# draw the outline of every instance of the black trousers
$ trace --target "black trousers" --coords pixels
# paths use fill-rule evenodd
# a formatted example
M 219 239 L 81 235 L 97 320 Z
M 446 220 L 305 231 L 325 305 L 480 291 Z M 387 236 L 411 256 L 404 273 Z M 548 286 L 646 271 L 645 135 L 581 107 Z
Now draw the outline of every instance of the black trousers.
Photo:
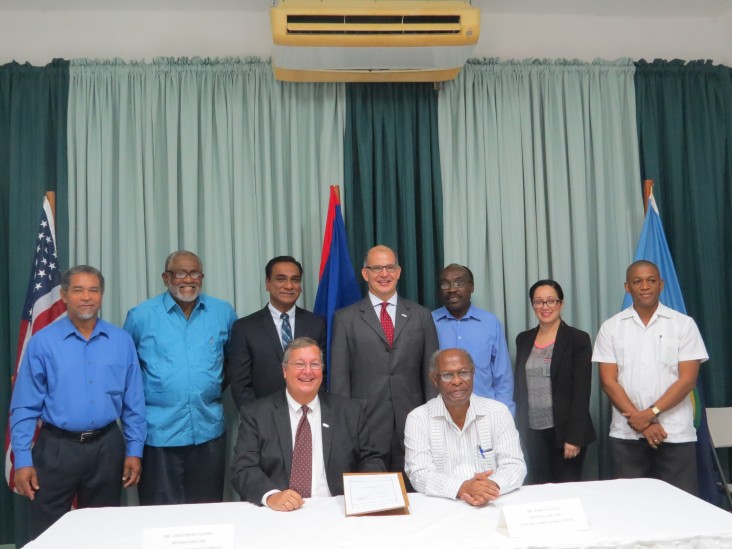
M 223 494 L 226 442 L 225 434 L 220 437 L 199 445 L 164 447 L 145 446 L 143 455 L 141 480 L 138 489 L 139 500 L 141 505 L 158 505 L 192 503 L 211 503 L 223 501 Z
M 557 449 L 554 428 L 538 430 L 529 429 L 526 442 L 529 479 L 529 484 L 537 484 L 571 482 L 578 482 L 582 480 L 582 472 L 586 451 L 586 447 L 581 447 L 578 455 L 570 459 L 565 459 L 563 445 Z
M 40 487 L 29 506 L 29 533 L 32 540 L 39 535 L 70 510 L 72 502 L 76 496 L 78 508 L 119 506 L 121 501 L 122 477 L 125 455 L 125 446 L 122 434 L 118 427 L 114 426 L 98 438 L 89 442 L 80 443 L 46 429 L 42 428 L 32 451 L 33 461 Z
M 696 442 L 680 443 L 661 443 L 656 450 L 651 448 L 645 439 L 633 440 L 626 440 L 610 437 L 610 451 L 613 467 L 613 477 L 618 478 L 653 478 L 665 481 L 695 496 L 698 496 L 698 482 L 696 462 Z

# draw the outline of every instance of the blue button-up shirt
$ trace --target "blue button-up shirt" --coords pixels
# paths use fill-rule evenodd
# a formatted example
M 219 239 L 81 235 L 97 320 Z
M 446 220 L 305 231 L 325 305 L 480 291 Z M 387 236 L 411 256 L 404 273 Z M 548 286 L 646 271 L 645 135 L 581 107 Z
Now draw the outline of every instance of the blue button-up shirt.
M 473 389 L 475 394 L 497 400 L 505 404 L 515 416 L 515 405 L 513 399 L 514 378 L 503 326 L 496 316 L 472 305 L 461 319 L 456 319 L 444 306 L 432 312 L 439 340 L 440 349 L 453 348 L 465 349 L 470 353 L 475 363 L 476 369 Z
M 159 447 L 185 446 L 207 442 L 222 435 L 225 429 L 222 393 L 224 350 L 233 322 L 238 318 L 230 303 L 201 294 L 188 319 L 168 291 L 146 301 L 129 311 L 124 327 L 130 334 L 136 345 L 142 371 L 147 409 L 147 445 Z
M 90 339 L 84 338 L 68 317 L 64 317 L 36 333 L 29 341 L 18 374 L 11 402 L 10 416 L 11 438 L 16 468 L 32 466 L 31 446 L 37 419 L 70 431 L 84 431 L 100 429 L 121 417 L 126 443 L 126 455 L 141 457 L 146 434 L 144 397 L 140 369 L 132 340 L 123 330 L 98 318 Z

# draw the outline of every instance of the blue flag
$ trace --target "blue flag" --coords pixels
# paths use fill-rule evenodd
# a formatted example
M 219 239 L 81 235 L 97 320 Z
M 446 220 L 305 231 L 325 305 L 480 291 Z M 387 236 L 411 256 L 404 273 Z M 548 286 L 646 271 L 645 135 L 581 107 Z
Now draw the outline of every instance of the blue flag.
M 361 299 L 361 293 L 355 275 L 348 248 L 344 222 L 342 216 L 340 202 L 336 186 L 331 186 L 329 206 L 325 230 L 320 270 L 320 278 L 314 308 L 314 313 L 326 319 L 327 325 L 327 370 L 326 383 L 329 388 L 330 374 L 330 349 L 332 333 L 332 322 L 335 311 L 352 304 Z
M 660 300 L 664 305 L 686 315 L 686 309 L 679 283 L 657 206 L 652 194 L 649 196 L 648 208 L 635 256 L 634 261 L 643 260 L 651 261 L 658 266 L 661 278 L 664 282 L 664 287 L 660 295 Z M 716 485 L 717 476 L 715 470 L 713 453 L 706 417 L 701 379 L 697 379 L 697 386 L 691 394 L 694 411 L 694 421 L 697 432 L 697 443 L 696 447 L 699 490 L 699 496 L 706 501 L 715 505 L 719 505 L 719 492 Z M 632 297 L 626 292 L 622 308 L 628 308 L 632 303 Z

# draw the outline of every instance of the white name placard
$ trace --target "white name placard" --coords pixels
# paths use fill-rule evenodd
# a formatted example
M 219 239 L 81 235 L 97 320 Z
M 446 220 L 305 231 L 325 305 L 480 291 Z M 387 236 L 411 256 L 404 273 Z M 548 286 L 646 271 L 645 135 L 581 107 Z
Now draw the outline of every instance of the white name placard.
M 589 526 L 579 498 L 566 499 L 506 506 L 502 508 L 498 526 L 507 528 L 509 537 L 520 537 L 545 534 L 588 530 Z
M 142 549 L 234 549 L 234 524 L 225 524 L 203 525 L 160 528 L 151 528 L 143 529 L 143 538 Z

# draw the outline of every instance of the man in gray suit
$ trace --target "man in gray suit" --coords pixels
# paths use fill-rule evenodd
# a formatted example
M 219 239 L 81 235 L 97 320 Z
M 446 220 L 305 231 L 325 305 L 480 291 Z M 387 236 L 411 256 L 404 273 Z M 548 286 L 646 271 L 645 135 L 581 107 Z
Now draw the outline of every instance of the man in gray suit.
M 368 284 L 369 293 L 363 300 L 336 312 L 332 331 L 330 392 L 338 394 L 366 399 L 366 418 L 378 450 L 384 455 L 387 471 L 404 471 L 404 427 L 408 413 L 437 394 L 429 376 L 429 359 L 438 348 L 438 339 L 430 311 L 426 308 L 397 295 L 396 288 L 401 272 L 395 252 L 385 246 L 376 246 L 367 253 L 361 274 Z
M 292 341 L 286 349 L 282 366 L 286 389 L 247 404 L 241 410 L 241 420 L 232 468 L 232 485 L 244 500 L 280 511 L 291 511 L 303 506 L 303 498 L 343 495 L 343 472 L 384 472 L 384 463 L 375 447 L 365 423 L 362 404 L 340 396 L 319 392 L 323 374 L 323 355 L 317 343 L 311 339 L 303 337 Z

